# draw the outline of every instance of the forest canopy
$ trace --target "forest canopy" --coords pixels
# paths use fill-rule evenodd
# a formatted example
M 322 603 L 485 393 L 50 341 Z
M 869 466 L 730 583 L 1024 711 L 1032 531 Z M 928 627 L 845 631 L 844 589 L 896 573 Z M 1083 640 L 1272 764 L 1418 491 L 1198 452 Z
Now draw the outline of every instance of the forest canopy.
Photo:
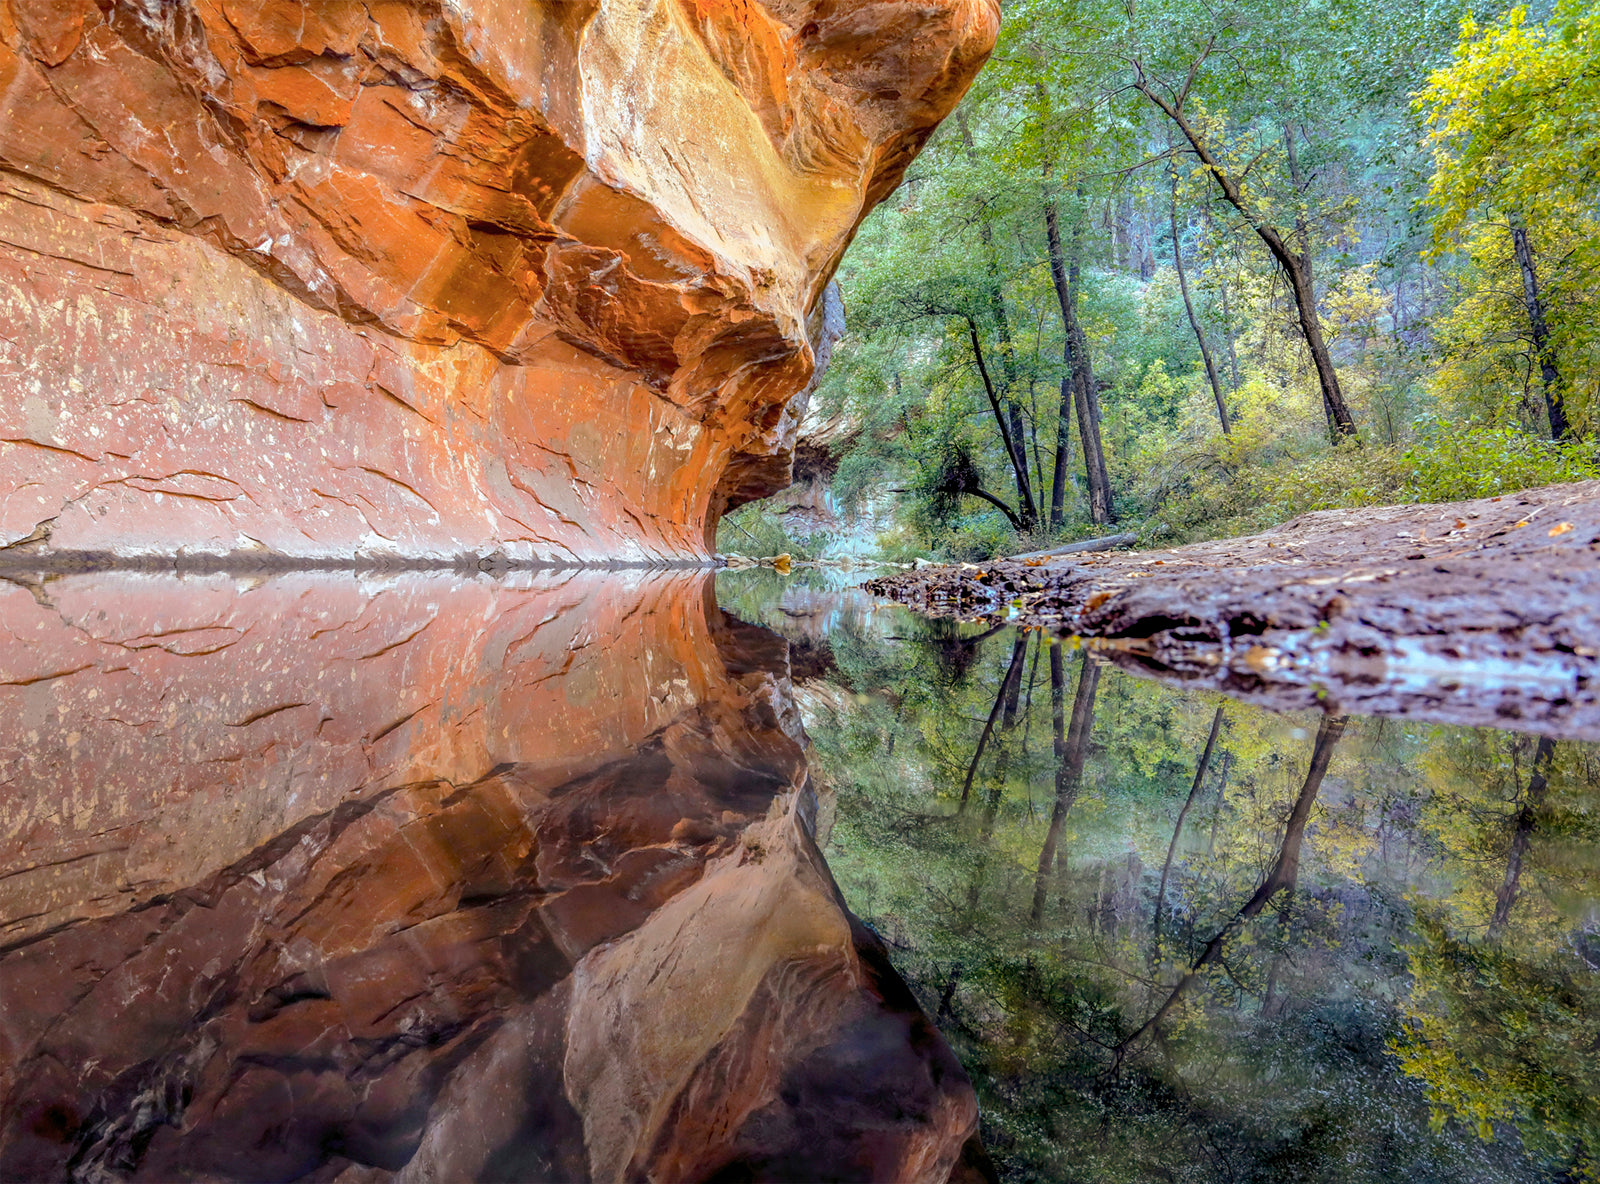
M 1479 496 L 1597 475 L 1596 268 L 1600 263 L 1600 16 L 1593 6 L 1467 11 L 1458 5 L 1363 1 L 1011 0 L 994 58 L 889 201 L 868 219 L 838 275 L 849 323 L 811 413 L 831 425 L 821 474 L 830 510 L 845 524 L 856 514 L 885 550 L 974 559 L 1039 543 L 1131 530 L 1147 545 L 1248 532 L 1310 509 Z M 805 548 L 779 504 L 736 513 L 722 530 L 723 549 Z

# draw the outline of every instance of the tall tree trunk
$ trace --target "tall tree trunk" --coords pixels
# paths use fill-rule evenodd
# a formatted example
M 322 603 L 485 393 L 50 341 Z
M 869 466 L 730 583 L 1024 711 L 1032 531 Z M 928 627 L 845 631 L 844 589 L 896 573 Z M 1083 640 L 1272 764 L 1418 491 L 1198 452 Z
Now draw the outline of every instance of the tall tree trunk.
M 1073 381 L 1070 372 L 1061 379 L 1057 426 L 1057 437 L 1051 486 L 1049 522 L 1051 530 L 1058 530 L 1064 523 L 1064 505 L 1070 469 L 1071 421 L 1074 408 L 1073 391 Z M 1064 355 L 1070 355 L 1070 344 L 1064 348 Z
M 976 320 L 968 315 L 965 319 L 969 332 L 969 344 L 992 412 L 1017 479 L 1019 490 L 1025 494 L 1016 513 L 1012 512 L 993 496 L 976 489 L 962 490 L 985 498 L 1006 512 L 1015 527 L 1021 531 L 1032 531 L 1037 525 L 1037 509 L 1030 492 L 1026 472 L 1027 467 L 1023 441 L 1011 431 L 987 366 Z
M 1297 883 L 1301 848 L 1310 813 L 1346 723 L 1346 717 L 1324 717 L 1318 731 L 1307 775 L 1291 812 L 1277 858 L 1270 872 L 1252 896 L 1214 936 L 1155 1013 L 1139 1028 L 1116 1046 L 1110 1071 L 1115 1072 L 1128 1052 L 1145 1036 L 1159 1027 L 1184 996 L 1203 975 L 1206 967 L 1221 958 L 1225 941 L 1247 921 L 1257 916 L 1279 892 L 1293 891 Z
M 1073 254 L 1069 263 L 1062 246 L 1057 208 L 1053 197 L 1046 190 L 1044 200 L 1047 243 L 1052 277 L 1063 322 L 1064 334 L 1063 359 L 1069 368 L 1069 376 L 1062 381 L 1062 398 L 1066 399 L 1070 385 L 1073 404 L 1077 414 L 1088 487 L 1091 522 L 1098 524 L 1113 523 L 1116 519 L 1099 427 L 1098 398 L 1087 341 L 1076 314 L 1077 293 L 1080 281 L 1082 242 L 1082 216 L 1074 232 Z M 1064 453 L 1058 446 L 1058 469 Z
M 958 962 L 953 965 L 941 994 L 938 1008 L 936 1014 L 936 1020 L 944 1020 L 952 1017 L 953 1013 L 952 1006 L 954 997 L 963 969 L 962 965 Z
M 1285 268 L 1288 272 L 1303 333 L 1317 373 L 1330 430 L 1334 435 L 1355 439 L 1357 434 L 1352 416 L 1344 400 L 1330 352 L 1322 335 L 1316 304 L 1312 263 L 1309 255 L 1292 255 Z
M 1076 318 L 1066 279 L 1065 263 L 1060 238 L 1056 205 L 1047 184 L 1042 188 L 1049 257 L 1064 326 L 1062 358 L 1065 370 L 1060 382 L 1060 402 L 1058 408 L 1058 433 L 1051 492 L 1049 524 L 1052 529 L 1058 529 L 1064 524 L 1064 507 L 1070 439 L 1071 414 L 1076 408 L 1077 368 L 1075 363 L 1072 327 Z M 1086 442 L 1084 448 L 1086 456 L 1089 450 Z
M 999 340 L 1004 387 L 1001 393 L 1009 422 L 1009 430 L 1019 449 L 1025 453 L 1026 446 L 1021 405 L 1016 396 L 1018 374 L 1015 348 L 1008 317 L 1005 308 L 998 253 L 986 210 L 980 207 L 976 212 L 976 222 L 984 249 L 987 276 L 986 295 Z M 1014 468 L 1019 505 L 1036 506 L 1025 463 Z M 969 158 L 976 162 L 976 151 L 965 110 L 957 112 L 957 125 Z
M 1099 385 L 1094 373 L 1088 338 L 1077 315 L 1087 223 L 1086 208 L 1075 221 L 1070 254 L 1067 260 L 1067 288 L 1073 315 L 1070 333 L 1073 343 L 1073 359 L 1079 403 L 1080 437 L 1086 441 L 1084 449 L 1086 455 L 1092 451 L 1095 480 L 1091 495 L 1091 520 L 1097 523 L 1114 523 L 1117 518 L 1101 434 L 1102 415 L 1099 399 Z M 1080 205 L 1087 201 L 1081 184 L 1076 192 Z M 1087 436 L 1082 429 L 1082 422 L 1090 424 Z
M 1074 392 L 1075 374 L 1070 329 L 1064 328 L 1063 360 L 1065 373 L 1060 383 L 1055 451 L 1052 471 L 1048 523 L 1052 533 L 1064 526 L 1064 510 L 1067 486 L 1070 479 L 1071 421 L 1075 409 Z M 1062 275 L 1057 281 L 1058 300 L 1062 298 L 1065 291 L 1064 271 L 1055 204 L 1050 189 L 1052 163 L 1048 156 L 1041 161 L 1041 195 L 1043 199 L 1053 276 Z M 1043 106 L 1047 94 L 1043 81 L 1035 81 L 1035 91 Z M 1070 310 L 1065 306 L 1062 311 L 1064 326 Z M 1044 484 L 1041 473 L 1040 488 Z M 1076 480 L 1072 482 L 1076 493 Z
M 1050 658 L 1052 716 L 1054 731 L 1054 747 L 1057 764 L 1055 776 L 1055 800 L 1050 823 L 1038 862 L 1030 919 L 1035 927 L 1041 922 L 1046 899 L 1050 872 L 1055 861 L 1060 832 L 1079 791 L 1093 725 L 1094 703 L 1100 672 L 1099 667 L 1084 650 L 1072 709 L 1070 731 L 1064 727 L 1064 663 L 1059 640 L 1052 640 Z
M 1552 440 L 1569 439 L 1571 431 L 1566 415 L 1557 366 L 1534 260 L 1526 228 L 1517 220 L 1513 220 L 1511 228 L 1515 256 L 1521 273 L 1525 305 L 1530 324 L 1536 356 L 1539 363 Z
M 1530 845 L 1538 814 L 1547 792 L 1549 767 L 1554 753 L 1554 741 L 1542 736 L 1538 741 L 1527 790 L 1514 824 L 1512 841 L 1503 883 L 1497 891 L 1495 908 L 1488 929 L 1489 937 L 1498 936 L 1508 922 L 1511 910 L 1518 896 L 1524 858 Z
M 1276 228 L 1259 216 L 1239 183 L 1213 151 L 1202 133 L 1190 122 L 1181 107 L 1155 89 L 1141 73 L 1135 87 L 1171 119 L 1219 187 L 1225 200 L 1244 218 L 1289 279 L 1304 340 L 1315 366 L 1331 430 L 1338 435 L 1357 439 L 1357 429 L 1342 392 L 1328 346 L 1322 334 L 1317 309 L 1311 251 L 1297 252 Z M 1290 136 L 1291 168 L 1299 173 Z M 1299 178 L 1295 179 L 1297 192 L 1302 187 Z
M 1011 434 L 1025 453 L 1026 441 L 1022 408 L 1015 394 L 1018 380 L 1015 349 L 1005 308 L 991 231 L 986 222 L 980 221 L 980 232 L 988 253 L 989 280 L 988 296 L 1000 343 L 1002 369 L 1005 376 L 1004 400 Z M 1036 504 L 1025 463 L 1015 470 L 1018 502 L 1031 507 Z
M 1039 420 L 1037 390 L 1037 384 L 1034 378 L 1030 376 L 1028 384 L 1029 389 L 1028 400 L 1029 405 L 1028 432 L 1031 445 L 1033 463 L 1032 480 L 1036 498 L 1045 490 L 1046 480 L 1039 438 Z
M 1179 190 L 1176 166 L 1170 166 L 1172 199 L 1170 210 L 1170 226 L 1175 268 L 1187 317 L 1197 341 L 1209 383 L 1213 393 L 1221 428 L 1225 435 L 1231 434 L 1231 429 L 1226 404 L 1215 364 L 1202 326 L 1193 305 L 1183 261 L 1177 213 Z
M 1299 165 L 1295 127 L 1289 124 L 1285 129 L 1286 157 L 1296 198 L 1294 222 L 1298 251 L 1289 252 L 1297 266 L 1291 272 L 1302 329 L 1317 370 L 1331 435 L 1356 435 L 1353 421 L 1345 404 L 1330 353 L 1323 338 L 1316 303 L 1312 251 L 1304 201 L 1307 185 Z
M 1216 710 L 1204 749 L 1198 761 L 1189 794 L 1178 816 L 1163 866 L 1155 902 L 1152 949 L 1158 957 L 1167 883 L 1171 866 L 1184 823 L 1202 787 L 1222 722 L 1224 710 L 1220 705 Z

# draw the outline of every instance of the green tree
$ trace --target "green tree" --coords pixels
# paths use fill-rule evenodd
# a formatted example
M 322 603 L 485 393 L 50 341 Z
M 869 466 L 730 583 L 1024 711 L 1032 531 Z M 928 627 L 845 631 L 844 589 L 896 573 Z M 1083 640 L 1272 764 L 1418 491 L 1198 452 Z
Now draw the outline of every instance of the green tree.
M 1600 227 L 1593 215 L 1600 170 L 1600 15 L 1593 7 L 1563 0 L 1548 21 L 1531 23 L 1521 6 L 1484 25 L 1465 18 L 1452 62 L 1432 75 L 1417 101 L 1426 116 L 1435 166 L 1428 193 L 1436 252 L 1464 251 L 1474 269 L 1488 276 L 1469 286 L 1467 315 L 1455 327 L 1457 353 L 1504 348 L 1505 322 L 1520 322 L 1511 340 L 1521 347 L 1529 380 L 1537 372 L 1550 436 L 1568 439 L 1589 413 L 1577 376 L 1589 374 L 1596 346 L 1593 283 L 1600 260 Z

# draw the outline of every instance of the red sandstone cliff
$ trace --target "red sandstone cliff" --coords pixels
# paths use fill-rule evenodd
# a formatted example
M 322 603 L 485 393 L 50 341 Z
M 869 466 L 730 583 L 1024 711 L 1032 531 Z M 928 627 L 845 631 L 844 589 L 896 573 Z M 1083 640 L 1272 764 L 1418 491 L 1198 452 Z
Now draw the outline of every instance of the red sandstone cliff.
M 822 291 L 856 227 L 963 92 L 992 45 L 999 13 L 994 0 L 866 0 L 844 5 L 796 0 L 0 0 L 0 544 L 33 550 L 440 558 L 501 553 L 513 559 L 655 559 L 701 556 L 723 507 L 780 488 L 823 317 Z

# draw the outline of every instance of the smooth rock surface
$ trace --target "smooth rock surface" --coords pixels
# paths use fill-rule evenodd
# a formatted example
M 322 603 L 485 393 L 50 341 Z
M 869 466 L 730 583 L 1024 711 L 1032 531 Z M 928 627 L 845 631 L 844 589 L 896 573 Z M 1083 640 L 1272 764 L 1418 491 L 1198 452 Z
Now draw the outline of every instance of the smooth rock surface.
M 782 639 L 722 615 L 701 576 L 524 578 L 520 585 L 413 575 L 363 583 L 348 576 L 290 575 L 263 581 L 118 573 L 16 585 L 0 600 L 0 713 L 23 722 L 0 758 L 0 1180 L 464 1180 L 969 1179 L 975 1163 L 976 1098 L 959 1065 L 870 934 L 846 909 L 814 841 L 817 810 Z
M 828 331 L 825 286 L 862 216 L 886 194 L 989 53 L 999 20 L 995 0 L 872 1 L 843 6 L 780 0 L 483 0 L 457 4 L 419 0 L 0 0 L 0 481 L 0 544 L 40 552 L 442 559 L 497 553 L 517 562 L 704 557 L 722 509 L 783 486 L 805 389 Z

